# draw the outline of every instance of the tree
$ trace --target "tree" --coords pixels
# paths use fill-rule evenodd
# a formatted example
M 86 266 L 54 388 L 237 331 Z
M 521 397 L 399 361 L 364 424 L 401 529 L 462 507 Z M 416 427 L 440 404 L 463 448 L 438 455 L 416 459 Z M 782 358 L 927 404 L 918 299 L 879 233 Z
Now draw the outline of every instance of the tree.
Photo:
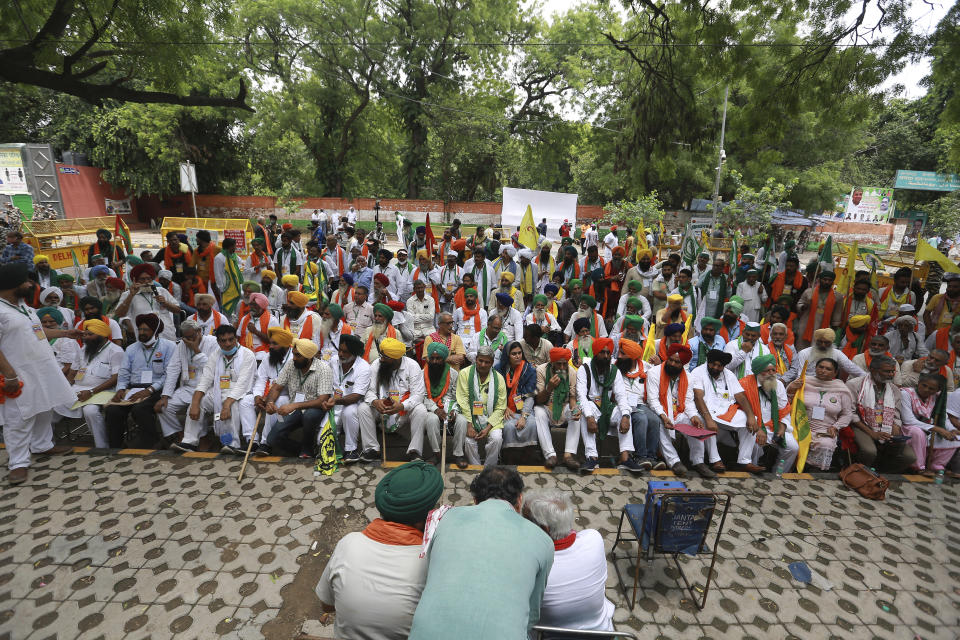
M 633 233 L 641 224 L 645 228 L 659 227 L 660 223 L 665 215 L 665 211 L 656 191 L 654 191 L 631 201 L 618 201 L 604 206 L 606 213 L 601 222 L 606 225 L 624 225 L 629 233 Z
M 928 236 L 934 233 L 942 237 L 952 238 L 960 235 L 960 192 L 955 191 L 943 196 L 928 204 L 920 206 L 920 209 L 927 213 L 928 217 L 926 228 Z
M 138 103 L 161 103 L 185 106 L 227 107 L 248 110 L 246 84 L 227 56 L 218 56 L 222 68 L 234 70 L 232 84 L 237 88 L 235 98 L 215 95 L 222 88 L 209 85 L 194 75 L 203 56 L 216 55 L 215 50 L 204 45 L 218 37 L 217 29 L 230 20 L 230 4 L 209 0 L 146 0 L 138 2 L 123 2 L 119 0 L 54 0 L 15 1 L 0 23 L 0 41 L 9 45 L 0 49 L 0 79 L 13 83 L 43 88 L 77 97 L 92 104 L 101 104 L 109 100 Z
M 721 209 L 717 217 L 722 223 L 731 228 L 749 228 L 758 234 L 763 234 L 770 228 L 773 213 L 778 210 L 791 208 L 792 204 L 786 197 L 796 184 L 796 180 L 786 184 L 778 182 L 773 178 L 768 178 L 760 189 L 755 189 L 743 183 L 743 175 L 736 171 L 731 171 L 731 177 L 736 185 L 736 194 L 731 202 Z

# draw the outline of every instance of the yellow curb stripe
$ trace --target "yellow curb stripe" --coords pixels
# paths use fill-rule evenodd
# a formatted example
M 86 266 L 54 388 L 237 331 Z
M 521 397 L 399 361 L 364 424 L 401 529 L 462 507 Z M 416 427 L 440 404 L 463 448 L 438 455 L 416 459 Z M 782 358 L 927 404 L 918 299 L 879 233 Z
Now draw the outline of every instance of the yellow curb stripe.
M 390 468 L 390 469 L 399 467 L 407 463 L 403 461 L 387 461 L 381 464 L 383 468 Z
M 147 455 L 151 454 L 155 452 L 155 450 L 147 449 L 132 449 L 121 449 L 117 451 L 118 454 L 123 455 Z
M 262 462 L 275 463 L 280 462 L 285 460 L 285 458 L 280 456 L 271 456 L 255 457 L 251 456 L 249 459 L 250 462 Z
M 546 469 L 543 465 L 521 465 L 517 467 L 517 471 L 521 473 L 551 473 L 551 470 Z
M 91 450 L 93 448 L 89 447 L 73 447 L 71 453 L 85 453 Z
M 807 473 L 786 473 L 782 474 L 783 479 L 787 479 L 800 480 L 798 479 L 806 480 L 810 480 L 814 479 L 814 475 Z
M 719 473 L 717 477 L 724 478 L 740 478 L 740 479 L 753 477 L 751 473 L 740 471 L 724 471 L 726 472 Z
M 934 482 L 934 478 L 926 476 L 915 474 L 909 475 L 903 475 L 903 478 L 911 482 L 922 483 L 930 483 Z
M 189 458 L 201 458 L 206 459 L 215 458 L 221 455 L 217 452 L 196 452 L 190 451 L 182 453 L 182 457 Z
M 672 470 L 651 470 L 649 475 L 656 477 L 676 477 Z

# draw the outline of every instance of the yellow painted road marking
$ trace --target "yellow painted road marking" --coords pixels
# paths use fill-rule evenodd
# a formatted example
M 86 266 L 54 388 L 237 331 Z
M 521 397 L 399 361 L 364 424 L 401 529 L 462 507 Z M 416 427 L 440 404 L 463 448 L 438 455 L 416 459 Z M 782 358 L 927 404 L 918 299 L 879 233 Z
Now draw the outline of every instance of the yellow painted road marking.
M 917 474 L 912 474 L 908 475 L 904 474 L 903 478 L 911 482 L 922 483 L 929 483 L 934 482 L 934 478 Z
M 183 453 L 181 457 L 190 458 L 205 458 L 203 459 L 215 458 L 219 456 L 219 452 L 199 452 L 189 451 Z
M 123 455 L 148 455 L 153 453 L 157 450 L 145 449 L 137 449 L 131 448 L 129 449 L 121 449 L 116 453 Z

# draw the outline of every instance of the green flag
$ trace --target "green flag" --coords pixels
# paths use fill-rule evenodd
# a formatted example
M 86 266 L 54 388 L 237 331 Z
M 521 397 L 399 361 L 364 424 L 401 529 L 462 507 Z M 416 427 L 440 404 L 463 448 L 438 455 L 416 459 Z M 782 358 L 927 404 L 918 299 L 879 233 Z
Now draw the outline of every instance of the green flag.
M 768 275 L 768 282 L 771 283 L 775 280 L 778 274 L 779 265 L 775 250 L 776 243 L 772 234 L 769 236 L 765 260 L 765 264 L 770 267 L 770 271 Z
M 830 271 L 834 271 L 834 265 L 832 251 L 832 236 L 828 235 L 825 243 L 821 250 L 820 250 L 818 259 L 820 266 L 820 270 Z

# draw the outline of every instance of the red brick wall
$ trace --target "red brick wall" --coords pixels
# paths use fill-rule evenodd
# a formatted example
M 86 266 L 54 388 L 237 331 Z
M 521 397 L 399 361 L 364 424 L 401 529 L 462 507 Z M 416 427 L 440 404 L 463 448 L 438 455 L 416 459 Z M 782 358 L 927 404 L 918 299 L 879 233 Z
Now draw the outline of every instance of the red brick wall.
M 93 167 L 57 164 L 58 177 L 66 219 L 95 217 L 107 215 L 105 202 L 106 198 L 119 200 L 126 199 L 127 195 L 120 190 L 114 188 L 101 178 L 102 169 Z M 62 167 L 69 167 L 78 171 L 78 173 L 62 173 L 58 170 Z M 137 212 L 137 199 L 131 199 L 131 209 L 135 216 Z

